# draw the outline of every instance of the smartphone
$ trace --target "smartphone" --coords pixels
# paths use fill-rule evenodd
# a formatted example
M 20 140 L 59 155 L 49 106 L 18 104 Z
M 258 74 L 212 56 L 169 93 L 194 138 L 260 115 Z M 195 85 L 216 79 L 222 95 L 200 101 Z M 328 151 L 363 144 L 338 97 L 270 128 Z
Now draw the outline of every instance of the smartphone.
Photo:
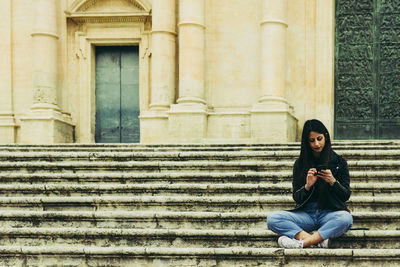
M 316 168 L 317 172 L 319 172 L 319 171 L 328 169 L 329 168 L 325 165 L 318 165 Z
M 328 169 L 328 166 L 324 165 L 318 165 L 316 168 L 317 172 L 315 173 L 314 174 L 315 177 L 318 173 L 319 172 L 322 170 L 324 170 Z

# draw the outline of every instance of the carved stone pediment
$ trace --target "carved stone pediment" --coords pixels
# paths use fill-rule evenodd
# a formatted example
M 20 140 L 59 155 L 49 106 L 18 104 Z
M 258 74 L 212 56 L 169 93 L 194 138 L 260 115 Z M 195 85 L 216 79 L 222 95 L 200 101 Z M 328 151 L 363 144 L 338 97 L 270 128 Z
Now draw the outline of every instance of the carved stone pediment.
M 75 0 L 66 12 L 68 18 L 78 22 L 87 22 L 91 21 L 98 22 L 127 21 L 143 21 L 150 16 L 151 6 L 148 0 Z
M 145 11 L 145 9 L 137 2 L 133 0 L 90 0 L 92 1 L 87 1 L 85 4 L 81 5 L 77 11 L 80 12 L 136 12 Z

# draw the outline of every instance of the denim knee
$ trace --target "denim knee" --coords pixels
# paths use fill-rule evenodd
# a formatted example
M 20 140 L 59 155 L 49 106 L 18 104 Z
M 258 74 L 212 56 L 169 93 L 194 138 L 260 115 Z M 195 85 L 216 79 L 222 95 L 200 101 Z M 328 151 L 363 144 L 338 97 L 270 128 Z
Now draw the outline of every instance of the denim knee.
M 334 216 L 335 217 L 330 219 L 333 220 L 337 226 L 337 228 L 349 229 L 352 225 L 353 224 L 353 220 L 352 216 L 349 212 L 345 211 L 336 211 Z
M 282 211 L 275 211 L 268 215 L 266 220 L 268 229 L 272 230 L 276 229 L 276 225 L 280 223 L 282 219 L 281 212 Z
M 340 222 L 341 226 L 345 229 L 349 230 L 351 227 L 353 223 L 353 218 L 351 214 L 349 212 L 345 211 L 339 211 L 337 217 L 337 221 Z
M 351 214 L 349 212 L 345 211 L 336 211 L 330 219 L 318 230 L 323 239 L 330 238 L 335 238 L 340 236 L 347 232 L 351 227 L 353 223 L 353 219 Z

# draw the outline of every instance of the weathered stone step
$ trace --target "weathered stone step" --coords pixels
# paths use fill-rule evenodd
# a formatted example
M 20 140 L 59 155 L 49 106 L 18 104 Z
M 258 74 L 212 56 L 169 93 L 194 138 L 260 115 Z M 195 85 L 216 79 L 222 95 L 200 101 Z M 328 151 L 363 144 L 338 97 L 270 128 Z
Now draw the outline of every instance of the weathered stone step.
M 156 184 L 136 184 L 104 183 L 100 184 L 94 183 L 87 183 L 83 184 L 73 183 L 68 184 L 58 183 L 34 184 L 0 184 L 0 195 L 3 196 L 74 196 L 107 196 L 130 195 L 135 196 L 139 195 L 146 196 L 162 195 L 175 196 L 217 196 L 222 195 L 233 196 L 245 196 L 288 195 L 292 195 L 292 184 L 287 182 L 283 182 L 278 184 L 268 183 L 257 183 L 251 184 L 247 183 L 208 184 L 182 183 L 168 184 L 164 183 Z M 400 196 L 400 182 L 396 183 L 351 183 L 352 196 Z
M 134 229 L 132 228 L 151 229 L 206 229 L 225 229 L 241 230 L 256 229 L 266 229 L 266 218 L 269 212 L 188 212 L 162 211 L 43 211 L 21 210 L 0 210 L 0 222 L 3 228 L 52 227 L 59 227 L 88 228 L 94 227 L 103 228 Z M 378 212 L 352 212 L 354 222 L 352 228 L 366 228 L 376 230 L 399 230 L 400 220 L 400 212 L 395 212 L 382 211 Z
M 238 230 L 204 229 L 200 230 L 194 229 L 137 229 L 91 228 L 65 228 L 0 228 L 0 246 L 16 245 L 44 246 L 53 244 L 60 245 L 80 244 L 88 246 L 113 247 L 122 246 L 128 246 L 133 247 L 138 246 L 149 247 L 153 246 L 168 247 L 197 247 L 202 248 L 213 247 L 218 248 L 244 246 L 242 247 L 265 248 L 270 248 L 277 247 L 277 242 L 278 236 L 270 230 Z M 388 249 L 400 246 L 400 230 L 351 230 L 339 238 L 331 240 L 331 248 L 377 248 Z
M 24 151 L 36 151 L 40 150 L 55 151 L 77 151 L 81 150 L 85 151 L 90 150 L 105 151 L 114 150 L 137 150 L 148 151 L 152 150 L 156 151 L 167 150 L 194 150 L 198 151 L 208 149 L 212 150 L 239 149 L 261 150 L 292 149 L 300 150 L 300 142 L 293 142 L 291 143 L 225 143 L 221 144 L 215 143 L 205 143 L 201 144 L 197 143 L 177 144 L 125 144 L 77 144 L 71 143 L 50 145 L 44 144 L 39 145 L 33 144 L 14 144 L 0 145 L 0 150 L 6 151 L 8 150 L 13 151 L 17 150 Z M 334 149 L 346 148 L 347 149 L 366 149 L 375 150 L 384 149 L 388 150 L 393 148 L 398 149 L 400 145 L 399 140 L 364 140 L 340 141 L 334 140 L 332 143 Z
M 166 172 L 171 171 L 175 172 L 180 171 L 218 171 L 222 172 L 231 171 L 287 171 L 293 169 L 293 162 L 291 161 L 200 161 L 185 161 L 181 162 L 173 161 L 138 161 L 116 162 L 89 162 L 72 161 L 66 162 L 48 162 L 38 161 L 36 162 L 0 162 L 0 170 L 4 172 L 15 172 L 15 170 L 22 172 L 67 172 L 114 171 L 147 172 Z M 400 160 L 389 160 L 385 161 L 379 160 L 375 161 L 371 160 L 361 160 L 359 161 L 348 161 L 349 167 L 353 171 L 357 170 L 372 171 L 381 170 L 400 171 Z
M 294 161 L 299 155 L 299 151 L 284 151 L 277 150 L 273 151 L 192 151 L 186 152 L 182 151 L 148 152 L 90 152 L 86 151 L 78 152 L 44 152 L 40 151 L 36 152 L 0 152 L 0 162 L 11 161 L 22 161 L 26 162 L 33 161 L 48 161 L 50 162 L 59 161 L 143 161 L 147 160 L 152 161 L 169 161 L 174 160 L 178 161 L 201 160 L 211 161 L 254 160 L 272 161 L 283 160 L 287 160 Z M 395 160 L 400 158 L 400 146 L 399 149 L 394 150 L 341 150 L 339 154 L 348 160 L 365 160 L 369 159 L 376 160 Z
M 81 246 L 44 246 L 40 247 L 30 246 L 0 246 L 0 264 L 6 266 L 52 266 L 57 265 L 82 266 L 187 266 L 306 266 L 311 262 L 316 266 L 371 266 L 375 265 L 384 266 L 395 266 L 400 264 L 400 249 L 292 249 L 270 248 L 248 248 L 244 247 L 222 248 L 181 248 L 159 247 L 107 247 Z
M 4 171 L 0 172 L 0 180 L 4 183 L 11 183 L 15 184 L 20 183 L 26 184 L 57 183 L 118 183 L 125 184 L 148 183 L 202 183 L 206 182 L 211 184 L 216 183 L 259 183 L 263 182 L 270 183 L 292 182 L 292 170 L 251 171 L 228 171 L 224 172 L 212 171 L 197 172 L 191 171 L 150 172 L 138 173 L 117 172 L 116 170 L 112 172 L 104 172 L 100 171 L 75 173 L 71 172 L 52 172 L 42 172 L 28 173 L 12 171 L 8 172 Z M 351 182 L 366 183 L 377 183 L 382 182 L 396 183 L 400 182 L 400 172 L 384 169 L 379 170 L 367 171 L 350 171 Z
M 243 212 L 251 210 L 256 211 L 269 211 L 294 208 L 294 203 L 291 196 L 239 196 L 235 197 L 229 196 L 94 196 L 72 196 L 70 197 L 0 197 L 0 207 L 2 210 L 7 209 L 17 209 L 15 208 L 34 210 L 86 210 L 90 211 L 121 210 L 149 210 L 182 211 L 190 211 Z M 400 205 L 400 198 L 396 196 L 354 196 L 347 202 L 348 206 L 351 211 L 396 211 Z

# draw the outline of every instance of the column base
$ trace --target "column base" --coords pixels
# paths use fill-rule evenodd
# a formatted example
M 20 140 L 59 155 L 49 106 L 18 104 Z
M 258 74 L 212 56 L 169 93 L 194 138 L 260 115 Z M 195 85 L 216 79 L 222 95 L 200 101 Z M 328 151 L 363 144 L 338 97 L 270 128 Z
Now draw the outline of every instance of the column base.
M 251 111 L 251 138 L 257 142 L 292 142 L 296 141 L 297 135 L 297 120 L 294 115 L 292 107 L 282 101 L 271 103 L 265 102 L 256 104 Z
M 154 111 L 147 114 L 139 116 L 140 120 L 140 143 L 168 143 L 168 115 L 164 112 L 156 112 Z
M 59 109 L 50 108 L 47 106 L 41 109 L 39 106 L 35 105 L 25 116 L 21 118 L 21 135 L 20 133 L 21 143 L 32 144 L 43 144 L 66 143 L 70 143 L 74 142 L 74 126 L 69 114 L 60 112 Z
M 13 114 L 6 114 L 0 113 L 0 143 L 9 143 L 7 144 L 15 143 L 16 139 L 16 126 L 17 128 Z
M 169 138 L 170 142 L 191 143 L 196 143 L 203 142 L 206 136 L 207 132 L 207 113 L 206 106 L 202 104 L 187 103 L 178 104 L 172 105 L 170 111 L 168 112 L 169 116 L 168 118 L 169 122 Z

